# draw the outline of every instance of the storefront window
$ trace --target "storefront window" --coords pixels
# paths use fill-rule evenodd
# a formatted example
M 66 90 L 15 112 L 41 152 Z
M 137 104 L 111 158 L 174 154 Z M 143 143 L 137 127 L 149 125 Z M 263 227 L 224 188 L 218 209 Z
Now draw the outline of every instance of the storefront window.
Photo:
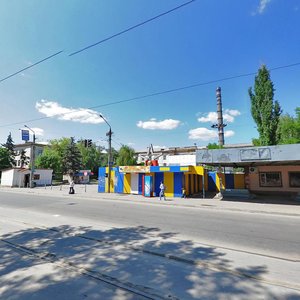
M 33 178 L 34 177 L 33 179 L 36 180 L 40 180 L 40 174 L 34 174 Z
M 300 172 L 289 172 L 289 183 L 290 187 L 300 187 Z
M 260 172 L 259 175 L 260 183 L 260 187 L 281 187 L 282 185 L 281 172 Z

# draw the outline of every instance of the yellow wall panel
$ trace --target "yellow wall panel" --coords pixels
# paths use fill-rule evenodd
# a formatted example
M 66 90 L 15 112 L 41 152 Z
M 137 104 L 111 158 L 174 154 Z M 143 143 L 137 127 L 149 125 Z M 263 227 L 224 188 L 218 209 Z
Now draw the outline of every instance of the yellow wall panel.
M 130 184 L 131 182 L 131 174 L 129 173 L 125 174 L 124 175 L 124 193 L 128 193 L 129 194 L 131 190 Z
M 208 191 L 208 173 L 209 172 L 205 171 L 205 191 Z
M 245 175 L 243 174 L 234 174 L 234 188 L 237 189 L 244 189 L 245 187 L 245 179 L 244 181 Z
M 166 197 L 174 197 L 174 174 L 173 172 L 171 173 L 164 173 L 164 183 L 166 187 L 166 191 L 165 193 Z
M 184 181 L 185 179 L 184 186 L 186 191 L 186 195 L 189 195 L 190 194 L 189 185 L 189 175 L 188 174 L 184 174 Z
M 219 178 L 219 185 L 218 183 L 219 190 L 222 189 L 226 189 L 226 187 L 225 174 L 223 173 L 219 173 L 217 174 Z
M 114 188 L 115 176 L 115 171 L 113 170 L 111 170 L 111 175 L 110 188 L 110 192 L 113 193 L 114 192 Z

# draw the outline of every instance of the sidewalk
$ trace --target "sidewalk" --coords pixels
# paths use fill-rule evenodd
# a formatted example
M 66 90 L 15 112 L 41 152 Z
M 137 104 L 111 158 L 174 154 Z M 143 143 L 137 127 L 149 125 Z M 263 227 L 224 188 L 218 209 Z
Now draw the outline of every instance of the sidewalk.
M 44 187 L 37 187 L 32 189 L 22 188 L 11 188 L 1 187 L 0 192 L 22 193 L 26 194 L 51 196 L 58 197 L 82 198 L 105 200 L 125 201 L 130 202 L 144 204 L 173 206 L 180 207 L 186 207 L 204 209 L 211 209 L 233 211 L 239 212 L 256 213 L 281 215 L 292 216 L 300 216 L 300 203 L 288 201 L 290 199 L 281 199 L 276 204 L 276 200 L 271 203 L 265 203 L 261 202 L 257 203 L 257 200 L 250 200 L 246 201 L 243 199 L 228 199 L 224 200 L 204 198 L 188 198 L 184 199 L 180 198 L 169 198 L 165 201 L 160 201 L 158 197 L 145 197 L 141 195 L 109 193 L 97 193 L 98 185 L 75 185 L 75 195 L 68 195 L 69 186 L 65 185 L 62 186 Z M 285 200 L 287 204 L 282 204 Z

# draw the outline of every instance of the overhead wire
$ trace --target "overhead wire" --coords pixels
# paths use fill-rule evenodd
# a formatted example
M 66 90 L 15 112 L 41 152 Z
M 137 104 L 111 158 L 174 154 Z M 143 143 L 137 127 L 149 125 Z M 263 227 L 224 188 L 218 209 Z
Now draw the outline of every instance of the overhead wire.
M 73 56 L 87 50 L 100 44 L 114 38 L 132 30 L 137 28 L 163 16 L 175 11 L 196 1 L 197 0 L 193 0 L 186 2 L 169 10 L 162 13 L 144 21 L 137 24 L 119 32 L 103 39 L 99 41 L 85 47 L 74 52 L 70 54 L 69 55 L 69 56 Z
M 255 75 L 258 73 L 256 72 L 247 73 L 233 76 L 225 77 L 204 82 L 201 82 L 172 89 L 162 91 L 134 97 L 122 100 L 119 100 L 102 104 L 97 105 L 88 107 L 87 109 L 93 109 L 103 107 L 134 101 L 143 100 L 151 97 L 158 96 L 179 91 L 193 88 L 219 82 L 245 77 Z M 42 118 L 37 118 L 18 122 L 6 124 L 4 125 L 0 125 L 0 127 L 6 127 L 26 123 L 38 121 L 51 118 L 52 117 L 40 117 Z M 300 61 L 292 64 L 284 65 L 276 67 L 270 68 L 269 71 L 274 71 L 282 69 L 287 68 L 295 67 L 300 65 Z M 74 112 L 66 112 L 68 113 L 61 114 L 58 116 L 66 115 Z
M 140 96 L 138 96 L 122 100 L 119 100 L 107 103 L 97 105 L 86 108 L 89 109 L 93 109 L 124 103 L 134 101 L 143 100 L 147 98 L 162 95 L 179 91 L 183 90 L 211 84 L 235 79 L 255 75 L 257 74 L 257 71 L 255 72 L 246 73 L 233 76 L 230 76 L 218 79 L 193 84 L 176 88 L 171 89 L 152 93 Z M 0 125 L 0 127 L 6 127 L 26 123 L 33 122 L 53 117 L 45 116 L 47 117 L 43 117 L 12 123 L 7 124 L 3 125 Z M 269 71 L 273 71 L 286 68 L 294 67 L 300 65 L 300 61 L 292 64 L 284 65 L 276 67 L 270 68 Z M 68 113 L 59 114 L 59 116 L 66 115 L 74 112 L 66 112 Z
M 22 73 L 22 72 L 31 68 L 48 60 L 62 53 L 64 51 L 62 50 L 60 51 L 55 53 L 36 62 L 20 70 L 5 77 L 1 79 L 0 78 L 0 83 L 20 73 Z

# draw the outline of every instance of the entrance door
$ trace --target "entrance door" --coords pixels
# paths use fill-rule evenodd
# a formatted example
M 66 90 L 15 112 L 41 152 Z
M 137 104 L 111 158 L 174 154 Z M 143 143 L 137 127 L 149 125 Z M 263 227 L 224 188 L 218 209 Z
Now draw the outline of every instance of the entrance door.
M 138 182 L 139 178 L 138 174 L 133 174 L 132 172 L 131 177 L 131 193 L 134 194 L 138 194 Z
M 30 179 L 30 174 L 26 174 L 24 177 L 24 187 L 29 187 Z

